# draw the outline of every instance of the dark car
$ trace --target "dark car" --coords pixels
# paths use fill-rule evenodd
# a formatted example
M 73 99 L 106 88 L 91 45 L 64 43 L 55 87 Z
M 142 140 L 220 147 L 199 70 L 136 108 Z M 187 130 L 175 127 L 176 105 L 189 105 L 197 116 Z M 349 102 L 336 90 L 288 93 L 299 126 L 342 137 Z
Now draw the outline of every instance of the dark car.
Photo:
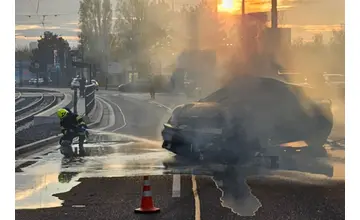
M 133 82 L 131 82 L 124 84 L 118 86 L 118 90 L 121 92 L 149 92 L 150 85 L 150 81 L 148 79 L 140 80 L 140 79 Z
M 300 86 L 286 83 L 276 79 L 261 77 L 241 77 L 205 98 L 196 102 L 182 105 L 175 108 L 171 117 L 164 127 L 162 134 L 164 140 L 163 147 L 179 155 L 204 160 L 231 161 L 236 161 L 241 157 L 246 158 L 251 154 L 261 153 L 266 149 L 266 155 L 279 155 L 287 146 L 280 148 L 281 143 L 304 141 L 308 147 L 303 152 L 308 152 L 312 155 L 325 155 L 326 151 L 322 146 L 326 141 L 332 129 L 333 121 L 331 109 L 331 102 L 320 100 L 312 100 L 303 93 Z M 290 150 L 294 154 L 298 150 Z
M 213 150 L 216 156 L 217 150 L 212 146 L 217 145 L 222 145 L 220 144 L 227 141 L 231 137 L 226 136 L 233 133 L 229 132 L 234 128 L 232 124 L 229 120 L 230 118 L 226 111 L 217 103 L 205 102 L 194 102 L 194 103 L 182 105 L 175 108 L 171 117 L 168 122 L 169 123 L 164 124 L 164 130 L 161 132 L 164 140 L 163 147 L 180 155 L 192 155 L 195 157 L 203 157 L 199 149 L 207 149 L 208 153 Z M 189 146 L 189 148 L 183 147 L 184 145 Z

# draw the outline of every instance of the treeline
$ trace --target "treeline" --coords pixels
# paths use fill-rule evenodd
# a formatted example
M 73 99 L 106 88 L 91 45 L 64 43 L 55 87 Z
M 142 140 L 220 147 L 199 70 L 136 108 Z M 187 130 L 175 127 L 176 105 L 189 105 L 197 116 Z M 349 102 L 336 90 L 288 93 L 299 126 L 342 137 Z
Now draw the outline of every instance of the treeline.
M 333 30 L 331 40 L 327 43 L 324 42 L 322 34 L 315 34 L 312 41 L 308 42 L 304 42 L 303 38 L 299 38 L 293 41 L 291 49 L 292 63 L 292 68 L 297 71 L 308 74 L 315 74 L 319 73 L 321 74 L 325 72 L 332 74 L 345 74 L 345 31 L 343 26 L 340 30 Z
M 40 77 L 44 78 L 44 83 L 47 83 L 51 71 L 53 71 L 54 66 L 54 50 L 57 54 L 58 72 L 61 73 L 61 78 L 58 73 L 56 79 L 52 79 L 54 83 L 58 85 L 67 84 L 69 80 L 72 76 L 74 72 L 71 64 L 72 60 L 70 53 L 71 49 L 68 42 L 60 36 L 54 33 L 47 31 L 45 31 L 38 41 L 38 48 L 31 50 L 27 47 L 20 47 L 16 48 L 15 53 L 15 59 L 18 61 L 30 61 L 30 65 L 28 68 L 30 72 L 35 73 L 39 72 Z M 36 69 L 36 63 L 39 65 Z
M 81 0 L 79 11 L 79 50 L 84 56 L 85 61 L 97 64 L 102 72 L 106 72 L 108 62 L 120 62 L 125 67 L 134 69 L 142 75 L 159 72 L 160 68 L 173 65 L 180 53 L 189 48 L 207 49 L 216 51 L 218 64 L 229 69 L 226 63 L 230 63 L 235 72 L 242 68 L 238 59 L 245 59 L 238 54 L 242 51 L 239 30 L 239 18 L 222 17 L 217 15 L 214 6 L 204 1 L 193 7 L 185 6 L 178 10 L 174 10 L 168 1 L 132 0 L 117 0 L 116 5 L 112 5 L 110 0 Z M 345 65 L 345 32 L 343 27 L 342 29 L 333 31 L 332 37 L 329 43 L 324 43 L 322 34 L 315 34 L 312 42 L 306 42 L 300 38 L 295 40 L 290 49 L 290 60 L 287 66 L 294 71 L 309 73 L 344 73 Z M 64 60 L 70 57 L 64 57 L 63 52 L 69 50 L 69 45 L 64 39 L 50 32 L 46 32 L 39 41 L 39 50 L 32 52 L 25 50 L 16 50 L 16 59 L 28 57 L 32 60 L 41 62 L 41 69 L 45 70 L 46 65 L 53 62 L 50 50 L 55 48 L 60 51 L 60 62 L 63 66 Z M 261 66 L 262 59 L 259 59 L 258 65 L 255 61 L 257 67 Z M 255 33 L 249 36 L 256 37 Z
M 177 55 L 190 46 L 191 42 L 196 42 L 190 37 L 194 36 L 198 37 L 198 45 L 203 49 L 215 49 L 225 41 L 221 40 L 227 36 L 215 19 L 214 9 L 204 1 L 195 7 L 184 7 L 180 10 L 175 10 L 165 1 L 134 0 L 130 1 L 119 0 L 113 8 L 109 0 L 83 0 L 80 4 L 79 16 L 80 14 L 79 24 L 81 31 L 79 34 L 81 47 L 88 61 L 101 63 L 102 68 L 109 61 L 119 61 L 129 67 L 137 70 L 141 74 L 142 72 L 147 73 L 153 71 L 159 71 L 159 68 L 170 65 L 175 62 Z M 196 28 L 196 34 L 193 34 Z

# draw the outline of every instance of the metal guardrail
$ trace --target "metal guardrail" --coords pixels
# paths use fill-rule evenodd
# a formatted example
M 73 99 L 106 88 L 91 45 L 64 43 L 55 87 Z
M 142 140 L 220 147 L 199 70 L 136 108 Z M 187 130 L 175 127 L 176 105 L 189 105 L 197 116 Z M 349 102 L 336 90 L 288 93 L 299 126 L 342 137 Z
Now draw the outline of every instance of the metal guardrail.
M 96 86 L 95 84 L 92 84 L 85 86 L 85 115 L 87 116 L 95 106 L 95 96 Z

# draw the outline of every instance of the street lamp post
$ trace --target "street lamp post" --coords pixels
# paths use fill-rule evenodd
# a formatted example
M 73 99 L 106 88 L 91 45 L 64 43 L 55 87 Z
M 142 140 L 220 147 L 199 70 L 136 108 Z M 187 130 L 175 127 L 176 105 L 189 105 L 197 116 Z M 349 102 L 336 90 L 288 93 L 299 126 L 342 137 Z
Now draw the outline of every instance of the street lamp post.
M 279 41 L 280 35 L 278 27 L 278 17 L 277 4 L 277 0 L 272 0 L 271 3 L 271 29 L 272 37 L 271 35 L 272 41 L 271 52 L 272 62 L 278 62 L 278 53 L 277 51 L 279 47 Z
M 19 64 L 19 79 L 20 83 L 19 81 L 19 86 L 22 87 L 23 85 L 23 68 L 22 64 L 23 66 L 22 59 L 20 59 Z
M 36 79 L 36 87 L 39 87 L 39 63 L 37 62 L 35 62 L 36 76 L 37 76 Z

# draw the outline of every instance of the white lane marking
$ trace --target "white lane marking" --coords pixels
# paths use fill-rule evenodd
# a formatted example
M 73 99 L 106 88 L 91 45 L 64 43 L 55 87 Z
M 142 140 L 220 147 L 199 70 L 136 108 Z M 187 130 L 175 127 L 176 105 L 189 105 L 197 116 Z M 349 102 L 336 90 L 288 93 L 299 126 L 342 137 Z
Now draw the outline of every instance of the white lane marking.
M 114 132 L 119 130 L 123 128 L 127 125 L 126 121 L 125 116 L 122 110 L 118 104 L 106 98 L 102 98 L 105 100 L 111 103 L 117 107 L 119 111 L 122 116 L 122 117 L 124 124 L 120 127 L 113 130 L 110 132 Z
M 110 114 L 109 115 L 109 120 L 107 121 L 110 123 L 106 126 L 95 130 L 98 130 L 102 131 L 111 127 L 115 125 L 115 115 L 113 107 L 106 101 L 105 102 L 105 98 L 98 96 L 99 100 L 100 100 L 106 105 L 108 109 Z
M 217 186 L 219 187 L 223 187 L 223 181 L 221 180 L 217 180 L 219 181 L 216 181 Z
M 157 105 L 157 106 L 165 108 L 170 113 L 172 112 L 172 108 L 169 107 L 165 105 L 155 101 L 151 101 L 147 99 L 144 99 L 143 95 L 141 95 L 137 94 L 139 95 L 120 94 L 124 97 L 127 97 L 141 101 L 148 101 L 148 103 Z
M 192 175 L 192 189 L 194 197 L 195 203 L 195 220 L 201 220 L 200 205 L 200 200 L 198 195 L 196 179 L 195 175 Z
M 174 176 L 173 174 L 173 178 L 172 193 L 172 197 L 180 197 L 181 193 L 181 176 L 179 174 L 175 174 Z
M 172 112 L 172 109 L 169 107 L 158 102 L 154 101 L 149 101 L 149 103 L 158 105 L 159 106 L 167 109 L 168 112 Z

